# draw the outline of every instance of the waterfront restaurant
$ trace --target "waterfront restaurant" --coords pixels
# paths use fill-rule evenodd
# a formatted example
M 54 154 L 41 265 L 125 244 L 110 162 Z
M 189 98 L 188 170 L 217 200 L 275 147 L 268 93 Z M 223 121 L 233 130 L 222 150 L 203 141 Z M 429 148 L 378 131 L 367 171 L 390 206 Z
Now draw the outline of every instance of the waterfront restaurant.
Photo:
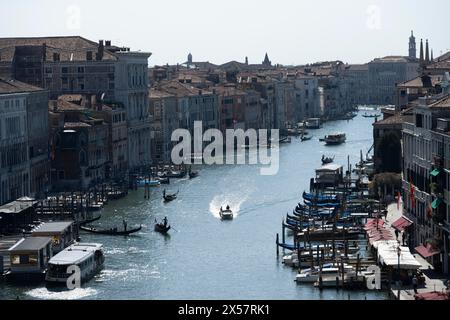
M 39 277 L 44 276 L 46 271 L 48 262 L 52 256 L 52 247 L 51 249 L 52 238 L 48 237 L 30 237 L 26 238 L 23 238 L 14 245 L 8 250 L 10 254 L 10 272 L 7 276 L 22 276 L 27 275 Z
M 51 237 L 53 244 L 53 253 L 57 253 L 63 250 L 74 242 L 76 238 L 74 225 L 74 221 L 63 221 L 59 222 L 48 222 L 44 223 L 32 230 L 32 237 Z

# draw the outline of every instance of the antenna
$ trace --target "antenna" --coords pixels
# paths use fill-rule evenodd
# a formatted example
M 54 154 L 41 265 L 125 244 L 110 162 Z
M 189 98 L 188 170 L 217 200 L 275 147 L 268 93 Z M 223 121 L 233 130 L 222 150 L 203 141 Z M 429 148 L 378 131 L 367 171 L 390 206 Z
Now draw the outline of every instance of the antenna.
M 101 98 L 102 102 L 104 100 L 105 94 L 106 93 L 102 93 Z
M 71 53 L 70 58 L 71 63 L 73 60 L 73 53 Z

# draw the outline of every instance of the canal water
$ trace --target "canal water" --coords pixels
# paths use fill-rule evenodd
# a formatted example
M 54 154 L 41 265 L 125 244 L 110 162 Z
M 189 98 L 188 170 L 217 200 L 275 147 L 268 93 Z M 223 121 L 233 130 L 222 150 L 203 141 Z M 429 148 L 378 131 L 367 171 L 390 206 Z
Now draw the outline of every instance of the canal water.
M 365 154 L 372 145 L 372 119 L 362 117 L 363 111 L 353 120 L 326 123 L 322 129 L 309 131 L 315 138 L 305 142 L 293 137 L 292 144 L 280 145 L 280 166 L 278 174 L 273 176 L 260 176 L 261 165 L 207 166 L 200 167 L 200 176 L 194 179 L 173 180 L 169 186 L 151 188 L 151 200 L 144 199 L 144 190 L 133 191 L 124 199 L 111 203 L 103 210 L 101 219 L 94 224 L 101 228 L 122 227 L 122 219 L 128 221 L 129 228 L 142 224 L 143 228 L 140 232 L 127 238 L 95 235 L 82 233 L 82 241 L 87 242 L 99 242 L 104 244 L 106 256 L 105 268 L 100 274 L 81 288 L 70 291 L 49 291 L 44 286 L 34 287 L 22 287 L 0 284 L 0 299 L 114 299 L 289 299 L 300 300 L 323 299 L 387 299 L 387 294 L 378 292 L 350 292 L 332 289 L 320 291 L 310 285 L 298 285 L 294 282 L 296 271 L 281 264 L 282 254 L 277 258 L 275 242 L 276 233 L 281 231 L 281 223 L 287 212 L 291 211 L 300 200 L 303 190 L 308 189 L 310 179 L 321 162 L 322 155 L 335 156 L 335 162 L 346 166 L 348 154 L 353 164 L 359 161 L 361 149 Z M 348 142 L 340 146 L 328 147 L 318 139 L 333 132 L 346 132 Z M 153 231 L 154 221 L 166 217 L 173 228 L 166 237 Z M 218 209 L 227 203 L 237 215 L 233 221 L 222 222 L 219 218 Z M 162 200 L 163 187 L 169 192 L 179 192 L 178 199 L 165 205 Z

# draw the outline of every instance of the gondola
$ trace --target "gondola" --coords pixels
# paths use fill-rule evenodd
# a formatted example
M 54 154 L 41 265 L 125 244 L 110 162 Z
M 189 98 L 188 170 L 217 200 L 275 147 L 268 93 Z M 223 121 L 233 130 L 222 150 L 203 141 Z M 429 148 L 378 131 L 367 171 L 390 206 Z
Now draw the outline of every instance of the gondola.
M 334 157 L 330 158 L 332 157 L 327 157 L 323 156 L 321 162 L 322 160 L 322 165 L 324 165 L 329 164 L 334 162 Z
M 198 176 L 199 174 L 200 173 L 196 171 L 192 171 L 190 170 L 188 174 L 190 179 L 192 179 Z
M 80 226 L 80 229 L 87 232 L 98 234 L 107 235 L 124 236 L 132 234 L 137 232 L 141 230 L 142 226 L 139 227 L 134 229 L 118 231 L 117 228 L 111 229 L 100 230 L 95 228 Z
M 364 114 L 363 117 L 368 118 L 376 118 L 380 117 L 380 115 L 372 114 Z
M 101 215 L 100 215 L 96 217 L 91 219 L 87 219 L 84 221 L 80 222 L 80 226 L 81 226 L 97 221 L 101 218 Z
M 302 136 L 301 139 L 302 143 L 304 141 L 308 141 L 312 139 L 314 137 L 310 136 Z
M 160 177 L 156 179 L 161 183 L 159 184 L 170 184 L 170 179 L 167 177 Z
M 154 228 L 156 232 L 158 232 L 163 234 L 167 234 L 167 232 L 171 229 L 170 225 L 166 225 L 163 223 L 156 223 Z
M 175 194 L 166 194 L 166 192 L 164 189 L 163 196 L 164 202 L 170 202 L 178 198 L 177 197 L 178 192 Z

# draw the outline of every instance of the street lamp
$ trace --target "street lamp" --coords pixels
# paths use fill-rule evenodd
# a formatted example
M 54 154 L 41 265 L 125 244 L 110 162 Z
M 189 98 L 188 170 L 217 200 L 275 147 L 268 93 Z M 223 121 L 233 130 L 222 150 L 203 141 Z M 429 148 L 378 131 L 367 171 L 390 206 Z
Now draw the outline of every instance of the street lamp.
M 398 289 L 398 300 L 400 300 L 400 287 L 401 282 L 400 271 L 400 261 L 401 251 L 400 242 L 398 242 L 397 252 L 398 258 L 398 283 L 397 281 Z

